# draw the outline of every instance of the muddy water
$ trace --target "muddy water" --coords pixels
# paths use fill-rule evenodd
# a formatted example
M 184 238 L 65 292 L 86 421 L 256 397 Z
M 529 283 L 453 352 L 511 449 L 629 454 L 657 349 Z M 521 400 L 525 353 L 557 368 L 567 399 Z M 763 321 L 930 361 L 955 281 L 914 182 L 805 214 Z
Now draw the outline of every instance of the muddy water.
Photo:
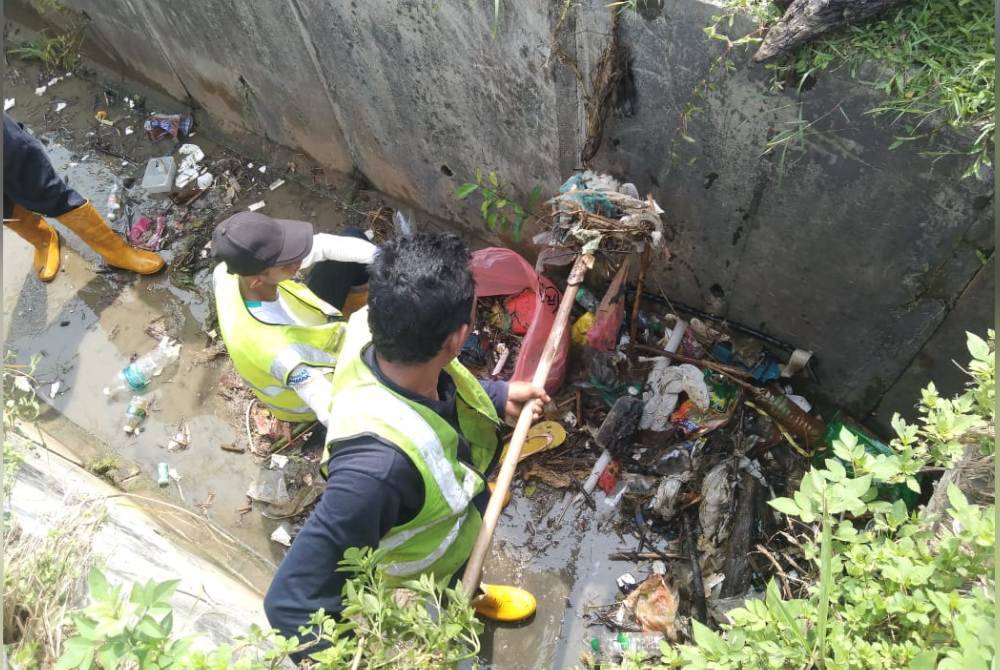
M 194 290 L 178 288 L 165 274 L 144 278 L 108 269 L 80 240 L 60 227 L 63 238 L 63 269 L 52 284 L 41 284 L 32 273 L 30 246 L 5 229 L 3 233 L 4 337 L 20 363 L 41 355 L 36 375 L 47 410 L 41 426 L 90 458 L 105 451 L 121 458 L 123 471 L 142 473 L 128 485 L 129 492 L 158 497 L 200 515 L 196 504 L 215 494 L 206 516 L 245 545 L 242 549 L 221 541 L 183 515 L 160 509 L 161 516 L 218 562 L 263 592 L 284 550 L 267 539 L 275 526 L 256 511 L 240 516 L 246 489 L 258 469 L 251 455 L 221 451 L 220 444 L 247 443 L 243 404 L 232 405 L 217 393 L 220 377 L 228 367 L 225 357 L 202 363 L 197 357 L 211 343 L 206 324 L 209 317 L 210 281 L 205 271 L 194 277 Z M 519 484 L 512 503 L 503 515 L 485 571 L 486 581 L 519 584 L 535 593 L 539 610 L 531 622 L 515 627 L 489 626 L 483 637 L 484 656 L 494 667 L 517 669 L 560 668 L 575 665 L 586 642 L 597 629 L 587 629 L 581 615 L 587 607 L 612 603 L 616 597 L 615 577 L 635 566 L 607 561 L 609 552 L 635 547 L 635 538 L 619 538 L 610 526 L 617 513 L 597 492 L 598 511 L 576 507 L 553 529 L 544 522 L 553 507 L 561 510 L 562 495 L 538 487 L 529 498 Z M 6 96 L 17 99 L 11 114 L 49 140 L 48 150 L 55 168 L 103 213 L 114 176 L 139 178 L 148 157 L 170 153 L 169 144 L 152 145 L 141 133 L 141 116 L 115 101 L 109 108 L 98 84 L 76 77 L 66 78 L 37 97 L 33 88 L 48 79 L 34 68 L 18 62 L 10 71 Z M 181 359 L 149 386 L 156 403 L 140 434 L 131 438 L 121 430 L 128 398 L 109 400 L 100 393 L 132 356 L 151 350 L 157 342 L 144 332 L 148 324 L 159 317 L 182 343 Z M 233 205 L 232 212 L 262 198 L 270 215 L 314 221 L 320 230 L 335 231 L 347 222 L 343 206 L 350 184 L 331 200 L 292 182 L 272 193 L 265 186 L 274 179 L 273 171 L 262 175 Z M 114 136 L 113 149 L 128 157 L 128 161 L 93 150 L 88 133 L 105 133 L 92 118 L 96 106 L 135 129 L 131 136 Z M 186 421 L 192 434 L 190 447 L 169 453 L 165 446 L 179 424 Z M 155 484 L 156 465 L 165 461 L 182 479 L 161 490 Z M 136 217 L 163 204 L 143 197 L 138 186 L 129 191 Z M 204 149 L 208 162 L 222 154 L 220 146 L 197 135 L 190 140 Z M 57 101 L 68 102 L 62 113 L 53 111 Z M 169 264 L 174 253 L 168 248 L 163 253 Z
M 503 514 L 484 573 L 484 582 L 516 584 L 531 591 L 538 601 L 537 613 L 529 624 L 512 627 L 488 626 L 482 640 L 485 654 L 497 668 L 541 669 L 570 667 L 579 663 L 579 656 L 591 638 L 600 631 L 599 627 L 588 628 L 583 617 L 587 609 L 613 603 L 618 595 L 614 580 L 626 570 L 639 575 L 630 564 L 608 561 L 608 553 L 635 549 L 636 538 L 620 537 L 612 528 L 620 512 L 601 491 L 595 492 L 596 512 L 584 505 L 573 506 L 560 522 L 549 525 L 565 507 L 561 492 L 549 492 L 541 485 L 530 498 L 525 495 L 525 487 L 519 484 L 511 503 Z
M 205 326 L 210 314 L 210 280 L 207 269 L 194 277 L 195 289 L 179 288 L 166 273 L 146 278 L 111 269 L 77 237 L 56 223 L 62 238 L 62 269 L 54 282 L 42 285 L 32 273 L 30 247 L 8 229 L 3 234 L 5 342 L 20 363 L 40 355 L 37 372 L 42 398 L 52 409 L 43 415 L 43 428 L 56 435 L 77 434 L 76 444 L 90 458 L 108 452 L 122 459 L 122 475 L 140 469 L 146 481 L 130 484 L 148 493 L 159 462 L 165 462 L 182 477 L 157 493 L 173 503 L 200 512 L 194 505 L 215 496 L 206 516 L 250 547 L 263 561 L 248 551 L 223 553 L 215 558 L 238 572 L 263 592 L 284 550 L 268 540 L 276 524 L 255 512 L 240 516 L 248 484 L 259 469 L 250 455 L 225 452 L 218 445 L 236 443 L 247 446 L 243 404 L 232 406 L 216 392 L 227 364 L 225 357 L 203 363 L 197 358 L 212 342 Z M 59 173 L 105 215 L 108 195 L 116 179 L 141 178 L 147 158 L 171 153 L 171 143 L 152 144 L 141 134 L 142 115 L 128 108 L 120 98 L 108 106 L 101 87 L 78 76 L 63 79 L 37 97 L 33 88 L 48 81 L 35 67 L 19 65 L 4 95 L 17 101 L 10 114 L 46 141 L 50 160 Z M 168 333 L 182 341 L 181 359 L 151 384 L 146 395 L 153 397 L 152 410 L 139 435 L 127 436 L 122 429 L 129 396 L 109 400 L 100 393 L 133 356 L 153 349 L 157 341 L 144 332 L 148 324 L 162 317 Z M 345 219 L 338 206 L 291 182 L 273 192 L 266 189 L 276 176 L 255 171 L 255 185 L 233 202 L 233 212 L 263 198 L 273 216 L 313 220 L 321 230 L 337 230 Z M 127 191 L 134 218 L 162 208 L 165 202 L 146 197 L 138 185 Z M 189 448 L 168 453 L 165 445 L 181 423 L 186 421 L 192 437 Z M 93 118 L 93 107 L 107 110 L 120 131 L 131 126 L 135 132 L 127 137 L 100 127 Z M 204 149 L 206 162 L 222 156 L 222 148 L 197 134 L 189 140 Z M 111 150 L 129 158 L 111 157 L 93 148 L 95 131 L 111 145 Z M 178 245 L 176 241 L 161 252 L 169 266 Z M 83 436 L 89 436 L 104 448 L 85 448 Z M 61 112 L 54 112 L 57 102 L 68 103 Z M 216 214 L 219 221 L 230 213 L 224 209 Z M 54 398 L 51 394 L 53 382 L 59 385 Z M 122 231 L 123 220 L 112 225 Z M 182 527 L 191 534 L 190 521 Z

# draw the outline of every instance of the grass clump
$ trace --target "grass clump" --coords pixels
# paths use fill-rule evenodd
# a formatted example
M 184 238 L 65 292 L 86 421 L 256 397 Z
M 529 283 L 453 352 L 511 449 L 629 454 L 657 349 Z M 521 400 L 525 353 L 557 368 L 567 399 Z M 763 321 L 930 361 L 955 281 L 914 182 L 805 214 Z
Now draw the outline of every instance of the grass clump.
M 82 30 L 73 30 L 69 32 L 54 36 L 50 36 L 43 34 L 33 40 L 25 42 L 19 46 L 9 49 L 7 53 L 12 56 L 26 60 L 39 60 L 48 71 L 61 70 L 71 70 L 75 65 L 79 57 L 79 50 L 83 37 Z
M 929 140 L 920 154 L 937 159 L 946 156 L 968 156 L 969 164 L 964 176 L 984 175 L 992 164 L 995 107 L 994 8 L 991 0 L 914 0 L 871 20 L 847 26 L 799 48 L 793 55 L 767 65 L 774 75 L 773 83 L 776 89 L 792 86 L 799 90 L 820 72 L 846 69 L 851 76 L 883 92 L 885 99 L 866 113 L 887 118 L 900 130 L 891 148 L 919 139 Z M 756 45 L 781 13 L 770 0 L 728 0 L 728 14 L 718 17 L 706 33 L 729 40 L 715 29 L 736 13 L 746 13 L 759 24 L 746 42 Z M 943 127 L 973 133 L 973 140 L 964 143 L 942 135 Z M 769 152 L 802 134 L 788 131 L 781 137 L 772 138 L 767 148 Z M 882 66 L 874 69 L 861 67 L 867 63 Z
M 91 542 L 101 519 L 92 513 L 85 513 L 79 508 L 69 508 L 48 533 L 36 535 L 27 531 L 13 519 L 6 520 L 4 534 L 4 554 L 3 631 L 5 651 L 12 668 L 50 668 L 64 652 L 64 629 L 69 623 L 65 616 L 67 609 L 77 605 L 85 593 L 85 575 L 93 561 Z

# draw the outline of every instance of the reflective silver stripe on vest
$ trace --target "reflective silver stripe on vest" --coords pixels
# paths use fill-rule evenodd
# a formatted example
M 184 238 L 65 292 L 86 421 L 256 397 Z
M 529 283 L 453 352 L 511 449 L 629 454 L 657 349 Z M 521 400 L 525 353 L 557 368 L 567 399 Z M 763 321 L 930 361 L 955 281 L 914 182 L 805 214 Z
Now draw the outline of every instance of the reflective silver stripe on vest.
M 292 414 L 296 414 L 307 415 L 313 413 L 313 410 L 307 405 L 301 405 L 294 408 L 288 408 L 270 404 L 265 401 L 262 401 L 265 406 L 274 411 Z
M 269 408 L 279 411 L 294 414 L 308 414 L 313 411 L 306 403 L 295 407 L 289 408 L 281 407 L 268 402 L 267 400 L 259 398 L 263 404 Z M 263 389 L 250 384 L 244 379 L 248 386 L 254 391 L 264 396 L 273 398 L 289 390 L 288 387 L 268 386 Z
M 250 384 L 244 380 L 251 389 L 263 395 L 270 397 L 276 397 L 287 390 L 289 388 L 272 385 L 262 388 Z
M 471 500 L 477 477 L 467 467 L 463 483 L 459 484 L 454 471 L 445 456 L 443 447 L 433 427 L 414 409 L 389 391 L 379 387 L 367 387 L 352 393 L 351 406 L 355 407 L 378 408 L 378 415 L 384 418 L 394 429 L 407 436 L 417 448 L 423 460 L 452 511 L 456 514 L 463 513 Z M 332 416 L 328 425 L 335 426 L 337 421 Z M 327 440 L 336 439 L 336 435 L 330 435 Z
M 270 371 L 271 376 L 284 382 L 293 369 L 302 363 L 323 363 L 333 365 L 337 362 L 336 356 L 310 345 L 302 343 L 293 343 L 278 352 L 271 364 Z
M 436 548 L 424 558 L 412 561 L 391 563 L 385 566 L 386 572 L 393 576 L 400 577 L 407 576 L 423 572 L 444 555 L 457 538 L 465 515 L 461 515 L 454 523 L 446 536 Z
M 443 523 L 447 523 L 455 517 L 449 516 L 436 519 L 431 522 L 400 531 L 384 538 L 377 547 L 382 550 L 389 551 L 398 547 L 417 535 Z

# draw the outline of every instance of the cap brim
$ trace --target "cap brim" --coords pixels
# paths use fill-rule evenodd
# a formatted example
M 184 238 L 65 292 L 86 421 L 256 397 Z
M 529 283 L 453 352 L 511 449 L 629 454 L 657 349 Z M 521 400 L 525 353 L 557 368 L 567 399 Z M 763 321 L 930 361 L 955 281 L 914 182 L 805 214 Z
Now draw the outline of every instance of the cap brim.
M 289 265 L 300 261 L 308 255 L 312 249 L 314 232 L 312 224 L 302 221 L 278 219 L 277 221 L 283 225 L 284 231 L 284 240 L 282 248 L 273 266 L 280 266 Z

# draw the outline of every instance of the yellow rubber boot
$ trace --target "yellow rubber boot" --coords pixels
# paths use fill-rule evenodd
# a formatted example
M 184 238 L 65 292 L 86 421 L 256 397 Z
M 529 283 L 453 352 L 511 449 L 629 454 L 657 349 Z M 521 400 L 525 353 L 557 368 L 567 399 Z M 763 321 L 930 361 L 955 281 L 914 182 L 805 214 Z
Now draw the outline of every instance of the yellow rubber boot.
M 34 248 L 33 266 L 40 280 L 44 282 L 49 282 L 53 280 L 58 272 L 60 265 L 59 235 L 40 215 L 29 211 L 19 205 L 15 205 L 12 214 L 13 219 L 4 222 L 10 229 L 31 244 Z
M 344 317 L 350 317 L 350 315 L 366 306 L 368 295 L 368 291 L 366 287 L 362 290 L 353 289 L 348 294 L 343 307 L 341 311 Z
M 129 245 L 111 229 L 89 200 L 86 204 L 57 218 L 57 220 L 75 233 L 110 265 L 144 275 L 154 274 L 162 269 L 165 263 L 159 255 L 151 252 L 134 248 Z
M 476 612 L 483 617 L 494 621 L 511 623 L 524 620 L 532 616 L 536 610 L 536 599 L 530 592 L 514 586 L 481 584 L 481 588 L 484 593 L 473 600 L 472 605 Z

